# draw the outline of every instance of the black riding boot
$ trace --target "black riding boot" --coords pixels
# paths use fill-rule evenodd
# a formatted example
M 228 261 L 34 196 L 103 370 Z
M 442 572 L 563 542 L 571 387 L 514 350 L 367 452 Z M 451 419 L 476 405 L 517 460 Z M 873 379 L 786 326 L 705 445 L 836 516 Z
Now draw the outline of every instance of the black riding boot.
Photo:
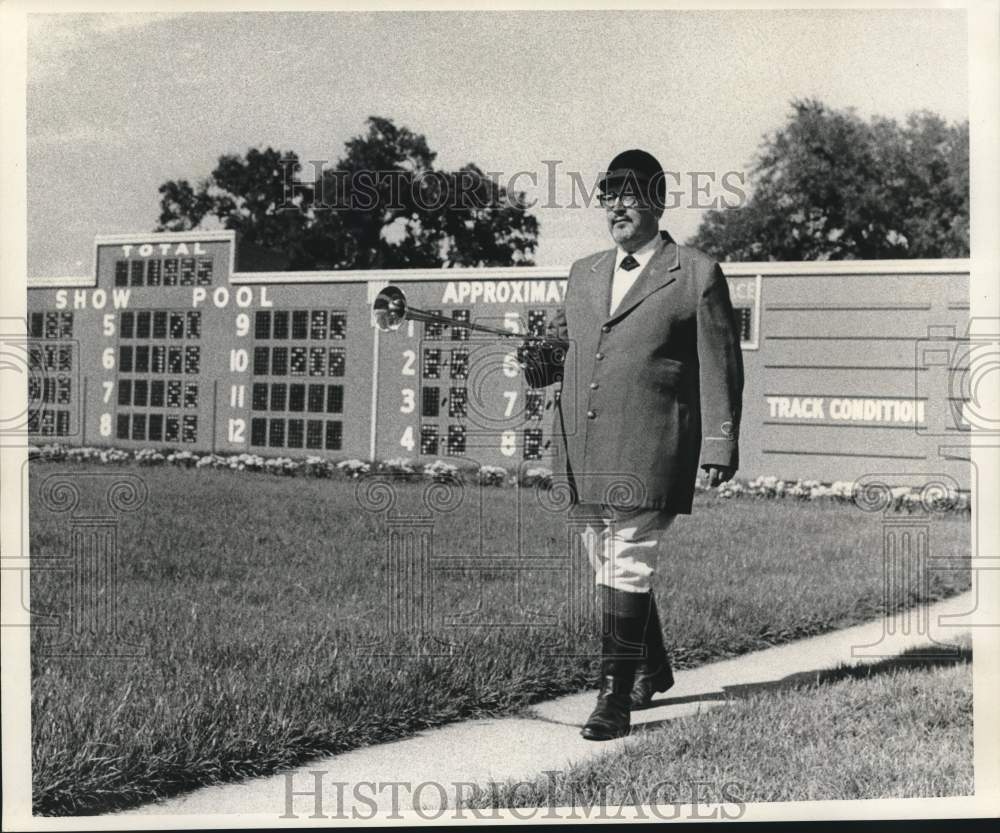
M 650 593 L 633 593 L 615 590 L 602 585 L 601 590 L 603 632 L 602 641 L 601 679 L 597 705 L 581 731 L 582 736 L 589 740 L 610 740 L 628 735 L 630 730 L 630 694 L 633 687 L 637 662 L 642 655 L 642 637 L 649 613 Z
M 645 658 L 639 661 L 636 671 L 635 681 L 631 693 L 631 709 L 638 710 L 648 708 L 655 693 L 664 692 L 673 686 L 674 681 L 668 655 L 664 646 L 662 629 L 654 595 L 650 594 L 649 612 L 643 641 L 646 649 Z

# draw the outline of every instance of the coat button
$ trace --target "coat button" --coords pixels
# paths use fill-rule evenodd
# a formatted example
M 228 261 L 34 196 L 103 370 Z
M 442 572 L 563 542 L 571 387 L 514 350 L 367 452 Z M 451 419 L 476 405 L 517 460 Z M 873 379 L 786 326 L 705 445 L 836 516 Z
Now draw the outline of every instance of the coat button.
M 601 352 L 597 352 L 595 355 L 595 359 L 599 361 L 604 359 L 605 355 Z
M 597 412 L 593 410 L 588 410 L 587 415 L 588 419 L 592 419 L 590 420 L 596 419 L 597 415 Z
M 590 389 L 595 390 L 599 389 L 599 383 L 595 382 L 591 382 L 589 385 Z
M 601 329 L 602 333 L 610 333 L 612 328 L 611 327 L 607 325 L 603 325 Z

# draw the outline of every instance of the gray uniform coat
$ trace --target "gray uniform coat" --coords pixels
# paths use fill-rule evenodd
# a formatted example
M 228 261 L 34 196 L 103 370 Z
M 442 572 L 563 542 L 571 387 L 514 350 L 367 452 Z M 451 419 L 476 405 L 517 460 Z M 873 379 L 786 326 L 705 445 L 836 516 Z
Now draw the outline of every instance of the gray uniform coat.
M 549 363 L 528 374 L 528 384 L 536 388 L 561 380 L 555 428 L 562 433 L 561 463 L 578 502 L 664 509 L 681 514 L 690 514 L 699 462 L 739 468 L 738 442 L 743 384 L 743 368 L 739 334 L 726 281 L 717 262 L 698 250 L 678 245 L 664 231 L 658 248 L 612 315 L 608 312 L 617 248 L 575 261 L 570 272 L 564 309 L 550 323 L 547 335 L 570 343 L 563 367 Z

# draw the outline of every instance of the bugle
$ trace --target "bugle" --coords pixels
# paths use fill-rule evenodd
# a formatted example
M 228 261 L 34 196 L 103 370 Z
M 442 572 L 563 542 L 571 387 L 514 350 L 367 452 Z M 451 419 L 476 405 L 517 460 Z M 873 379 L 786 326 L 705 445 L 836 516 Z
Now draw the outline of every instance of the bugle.
M 538 345 L 550 343 L 548 339 L 532 335 L 454 319 L 435 313 L 413 307 L 408 304 L 404 293 L 398 286 L 388 285 L 378 293 L 373 303 L 372 309 L 374 324 L 380 331 L 389 332 L 398 330 L 405 321 L 410 320 L 441 324 L 445 326 L 458 327 L 491 334 L 504 338 L 520 338 Z

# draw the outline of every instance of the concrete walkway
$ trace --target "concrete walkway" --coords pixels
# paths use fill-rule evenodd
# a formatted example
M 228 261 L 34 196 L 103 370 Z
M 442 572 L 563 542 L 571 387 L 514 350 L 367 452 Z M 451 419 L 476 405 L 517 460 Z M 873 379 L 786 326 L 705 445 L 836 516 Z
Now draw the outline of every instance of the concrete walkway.
M 114 815 L 207 815 L 240 814 L 247 824 L 273 823 L 295 816 L 306 824 L 317 811 L 328 819 L 371 818 L 376 806 L 380 815 L 423 807 L 426 819 L 454 804 L 456 794 L 470 796 L 473 782 L 487 789 L 489 781 L 531 780 L 548 770 L 559 770 L 621 748 L 632 738 L 600 743 L 584 741 L 578 732 L 594 705 L 595 693 L 590 691 L 531 706 L 522 716 L 457 723 L 396 742 L 369 747 L 316 761 L 289 772 L 230 785 L 202 788 L 185 795 Z M 974 607 L 971 591 L 951 599 L 907 613 L 677 673 L 675 687 L 655 700 L 651 709 L 633 714 L 633 736 L 659 723 L 714 708 L 755 691 L 783 688 L 840 666 L 883 661 L 923 646 L 942 654 L 943 646 L 965 632 L 960 619 Z M 178 818 L 180 825 L 193 820 Z

